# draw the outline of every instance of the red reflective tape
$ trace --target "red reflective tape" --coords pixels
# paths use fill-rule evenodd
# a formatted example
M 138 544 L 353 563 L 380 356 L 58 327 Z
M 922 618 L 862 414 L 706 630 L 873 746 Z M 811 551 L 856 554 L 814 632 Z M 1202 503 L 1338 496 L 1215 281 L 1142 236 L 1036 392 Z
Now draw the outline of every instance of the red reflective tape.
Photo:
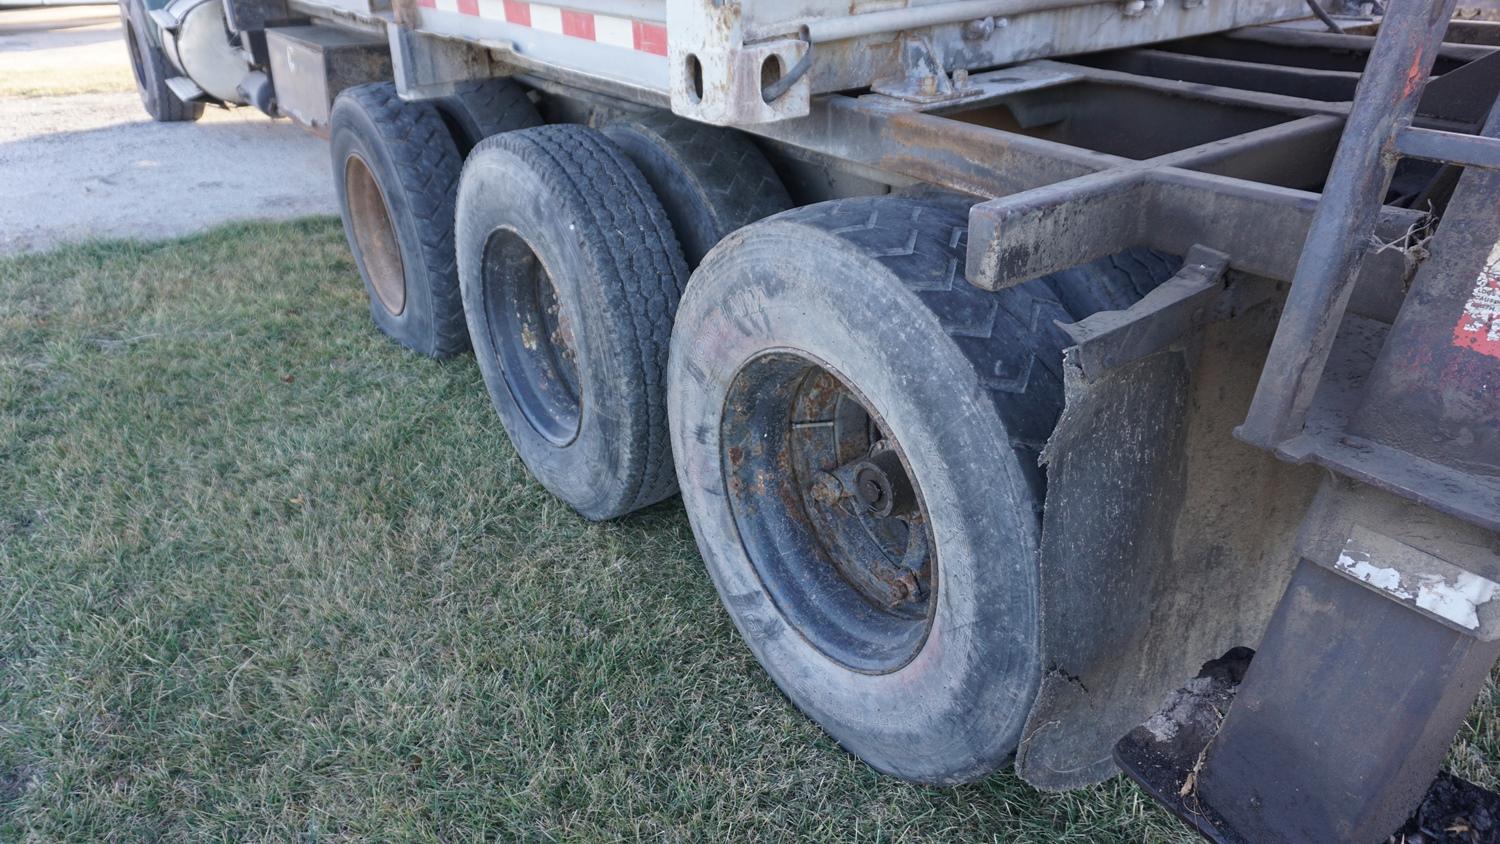
M 457 0 L 457 9 L 460 14 L 478 16 L 479 12 L 478 5 L 478 0 Z
M 436 0 L 417 0 L 418 7 L 436 9 Z
M 561 15 L 563 34 L 569 36 L 592 41 L 595 40 L 595 31 L 593 14 L 563 9 Z
M 520 0 L 504 0 L 505 19 L 509 23 L 527 27 L 531 26 L 530 8 L 529 4 Z
M 634 49 L 640 51 L 662 56 L 667 56 L 667 31 L 665 26 L 636 20 L 632 22 Z

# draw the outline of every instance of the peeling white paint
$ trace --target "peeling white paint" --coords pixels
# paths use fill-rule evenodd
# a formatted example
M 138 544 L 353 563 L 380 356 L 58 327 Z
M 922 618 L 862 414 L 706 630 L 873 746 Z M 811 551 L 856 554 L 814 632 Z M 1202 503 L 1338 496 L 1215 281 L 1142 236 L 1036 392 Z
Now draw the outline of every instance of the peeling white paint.
M 1353 577 L 1405 600 L 1410 600 L 1414 597 L 1411 592 L 1403 588 L 1401 574 L 1396 568 L 1375 566 L 1365 559 L 1356 559 L 1351 553 L 1351 549 L 1347 548 L 1341 552 L 1337 565 Z M 1352 553 L 1363 557 L 1368 555 L 1355 551 Z
M 1373 562 L 1369 544 L 1350 538 L 1336 562 L 1336 568 L 1350 576 L 1403 601 L 1414 603 L 1417 607 L 1469 630 L 1476 630 L 1480 627 L 1479 609 L 1500 595 L 1500 584 L 1429 556 L 1424 564 L 1419 558 L 1411 559 L 1395 554 L 1380 562 L 1393 562 L 1397 565 L 1380 565 Z
M 1479 607 L 1489 602 L 1500 588 L 1495 582 L 1468 572 L 1460 572 L 1452 583 L 1439 576 L 1428 574 L 1421 575 L 1416 600 L 1418 606 L 1468 629 L 1477 629 L 1479 625 L 1477 611 Z

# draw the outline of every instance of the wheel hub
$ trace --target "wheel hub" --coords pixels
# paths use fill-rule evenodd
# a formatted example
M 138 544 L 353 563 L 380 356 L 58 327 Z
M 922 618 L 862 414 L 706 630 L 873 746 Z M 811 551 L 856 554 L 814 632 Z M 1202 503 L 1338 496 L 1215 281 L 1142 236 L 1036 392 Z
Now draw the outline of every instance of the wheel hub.
M 731 497 L 746 549 L 788 622 L 827 655 L 857 670 L 878 673 L 899 668 L 920 649 L 930 623 L 936 563 L 920 493 L 899 447 L 874 411 L 853 386 L 821 364 L 797 354 L 779 353 L 749 363 L 735 380 L 722 432 Z
M 397 317 L 405 311 L 406 289 L 404 266 L 394 228 L 385 199 L 370 168 L 359 155 L 350 155 L 345 164 L 345 189 L 351 226 L 363 267 L 376 298 L 383 308 Z

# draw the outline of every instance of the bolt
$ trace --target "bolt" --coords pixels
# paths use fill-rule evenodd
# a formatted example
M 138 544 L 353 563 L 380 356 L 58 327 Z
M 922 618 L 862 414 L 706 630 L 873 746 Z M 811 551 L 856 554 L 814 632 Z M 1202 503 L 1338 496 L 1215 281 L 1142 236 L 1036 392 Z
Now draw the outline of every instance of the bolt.
M 840 480 L 834 474 L 824 471 L 819 471 L 815 476 L 814 480 L 809 489 L 809 495 L 814 501 L 827 506 L 834 506 L 847 495 Z
M 995 19 L 993 16 L 969 21 L 965 24 L 962 31 L 962 39 L 970 41 L 981 41 L 987 39 L 993 32 L 996 26 Z

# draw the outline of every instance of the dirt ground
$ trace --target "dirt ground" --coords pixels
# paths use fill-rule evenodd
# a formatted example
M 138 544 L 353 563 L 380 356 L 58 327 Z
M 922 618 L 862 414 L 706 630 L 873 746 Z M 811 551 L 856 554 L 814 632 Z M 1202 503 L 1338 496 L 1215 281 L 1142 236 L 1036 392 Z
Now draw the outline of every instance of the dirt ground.
M 44 250 L 61 243 L 88 239 L 130 237 L 153 239 L 181 236 L 237 219 L 282 219 L 337 213 L 325 143 L 286 120 L 272 120 L 253 109 L 209 109 L 196 124 L 156 124 L 148 119 L 134 90 L 115 5 L 45 7 L 0 10 L 0 254 Z

